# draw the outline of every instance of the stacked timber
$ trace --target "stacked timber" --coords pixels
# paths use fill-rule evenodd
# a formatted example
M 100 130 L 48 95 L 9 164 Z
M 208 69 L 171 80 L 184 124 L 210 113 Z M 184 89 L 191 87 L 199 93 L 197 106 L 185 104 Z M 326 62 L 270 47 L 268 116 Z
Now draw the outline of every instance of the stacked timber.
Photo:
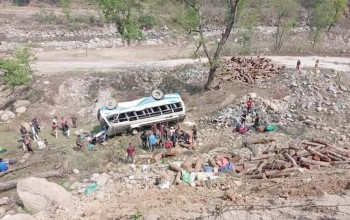
M 270 59 L 262 57 L 253 57 L 249 58 L 245 57 L 233 57 L 229 59 L 222 60 L 222 67 L 217 72 L 217 76 L 219 76 L 222 80 L 229 81 L 239 80 L 249 84 L 253 84 L 259 81 L 261 81 L 267 78 L 280 73 L 285 67 L 284 65 L 280 65 L 273 63 Z

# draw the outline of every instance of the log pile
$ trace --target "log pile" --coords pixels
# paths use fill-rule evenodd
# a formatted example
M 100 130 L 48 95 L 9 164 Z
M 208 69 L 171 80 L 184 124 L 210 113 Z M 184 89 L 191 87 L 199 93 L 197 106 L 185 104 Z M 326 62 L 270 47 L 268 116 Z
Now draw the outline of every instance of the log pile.
M 252 157 L 249 161 L 246 161 L 237 165 L 236 171 L 242 175 L 246 175 L 253 179 L 274 178 L 291 176 L 297 172 L 299 167 L 303 167 L 307 169 L 317 169 L 317 168 L 334 166 L 338 164 L 350 164 L 350 150 L 338 147 L 337 147 L 322 140 L 313 139 L 312 141 L 302 141 L 302 147 L 298 149 L 290 147 L 282 149 L 278 152 L 266 152 L 260 155 Z
M 222 80 L 229 81 L 239 80 L 249 84 L 253 84 L 259 81 L 261 81 L 267 78 L 280 73 L 285 67 L 284 65 L 280 65 L 272 63 L 271 59 L 266 58 L 262 57 L 254 57 L 249 58 L 243 57 L 233 57 L 228 60 L 222 60 L 222 66 L 217 74 Z

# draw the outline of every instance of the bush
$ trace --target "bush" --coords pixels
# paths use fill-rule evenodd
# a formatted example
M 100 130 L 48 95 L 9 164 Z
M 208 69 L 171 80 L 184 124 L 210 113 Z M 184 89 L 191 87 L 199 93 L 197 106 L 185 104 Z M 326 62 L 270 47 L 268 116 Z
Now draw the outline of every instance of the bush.
M 2 81 L 6 84 L 13 87 L 19 85 L 23 85 L 29 82 L 31 77 L 32 71 L 30 67 L 29 63 L 33 56 L 29 47 L 23 47 L 14 52 L 14 59 L 8 59 L 0 58 L 0 71 L 4 73 L 0 76 Z
M 18 6 L 27 6 L 30 2 L 30 0 L 14 0 L 14 3 Z
M 142 28 L 152 29 L 156 24 L 156 18 L 152 15 L 145 15 L 141 16 L 139 20 L 141 28 L 144 29 Z

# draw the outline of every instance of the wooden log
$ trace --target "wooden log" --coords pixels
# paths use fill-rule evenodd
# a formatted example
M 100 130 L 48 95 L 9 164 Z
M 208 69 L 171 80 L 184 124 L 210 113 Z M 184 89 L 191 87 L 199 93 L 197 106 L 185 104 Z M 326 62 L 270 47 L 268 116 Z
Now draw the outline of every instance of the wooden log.
M 350 158 L 350 150 L 345 149 L 343 148 L 337 147 L 333 145 L 327 145 L 327 147 L 333 151 L 335 151 L 335 152 L 340 154 L 348 158 Z
M 180 146 L 187 149 L 192 149 L 192 145 L 190 144 L 179 143 L 179 147 Z
M 332 160 L 330 158 L 323 154 L 313 149 L 308 146 L 306 146 L 305 149 L 309 152 L 314 155 L 316 155 L 323 161 L 327 162 L 331 162 Z
M 253 175 L 255 175 L 262 172 L 263 168 L 268 162 L 269 161 L 265 159 L 265 160 L 261 162 L 253 173 Z
M 327 162 L 319 161 L 315 161 L 307 158 L 301 157 L 303 158 L 300 158 L 301 163 L 302 162 L 311 164 L 316 165 L 320 165 L 322 167 L 329 167 L 331 164 Z
M 172 163 L 169 163 L 169 168 L 172 170 L 178 172 L 182 172 L 186 170 Z
M 237 165 L 239 166 L 235 166 L 235 170 L 237 173 L 241 173 L 244 169 L 244 166 L 242 165 Z
M 286 153 L 282 153 L 283 157 L 289 161 L 293 164 L 293 167 L 298 167 L 297 163 L 296 162 L 289 154 L 285 152 Z
M 318 169 L 321 167 L 319 165 L 315 165 L 307 163 L 303 163 L 305 162 L 301 163 L 301 166 L 311 170 L 314 169 Z
M 210 158 L 209 161 L 210 165 L 215 168 L 218 168 L 218 166 L 215 161 L 214 158 Z
M 39 161 L 32 161 L 31 163 L 25 164 L 20 165 L 11 169 L 9 169 L 5 172 L 1 172 L 0 175 L 0 177 L 4 176 L 10 173 L 23 169 L 36 164 L 45 162 L 45 160 L 41 160 Z
M 250 140 L 249 143 L 252 144 L 265 144 L 276 141 L 276 139 L 274 138 L 260 138 L 262 139 Z
M 301 150 L 301 151 L 296 152 L 296 156 L 302 157 L 306 157 L 310 155 L 311 155 L 309 151 L 305 150 Z M 314 150 L 318 150 L 324 147 L 325 146 L 318 146 L 313 148 Z
M 333 161 L 341 161 L 343 160 L 339 158 L 327 153 L 326 156 L 328 157 Z
M 296 155 L 296 151 L 294 149 L 290 149 L 288 152 L 291 157 L 292 155 L 292 157 Z
M 150 159 L 151 163 L 155 163 L 159 162 L 159 161 L 163 156 L 163 152 L 160 152 L 156 154 Z
M 292 163 L 290 162 L 278 160 L 279 161 L 275 161 L 271 163 L 265 165 L 263 169 L 266 170 L 271 170 L 276 169 L 280 170 L 292 167 Z
M 182 173 L 181 172 L 177 172 L 176 176 L 175 174 L 174 184 L 177 185 L 183 184 L 182 180 L 181 179 Z
M 203 159 L 199 157 L 196 162 L 195 165 L 195 171 L 200 172 L 202 171 Z
M 267 159 L 271 157 L 275 157 L 277 155 L 273 153 L 269 154 L 265 154 L 253 157 L 249 160 L 253 161 L 256 160 Z
M 325 140 L 313 138 L 312 141 L 312 142 L 326 146 L 329 146 L 331 144 L 329 143 Z
M 317 161 L 321 161 L 321 158 L 317 155 L 313 155 L 312 158 L 313 160 Z
M 271 178 L 277 178 L 291 176 L 293 172 L 297 171 L 297 168 L 290 168 L 279 171 L 281 170 L 276 170 L 268 171 L 264 173 L 261 173 L 256 175 L 248 176 L 252 179 L 256 179 Z
M 29 176 L 31 176 L 41 178 L 59 177 L 62 177 L 64 172 L 63 169 L 58 169 L 60 170 L 53 170 L 45 172 L 32 175 Z M 3 191 L 11 189 L 16 187 L 17 183 L 21 180 L 26 179 L 24 178 L 19 178 L 21 179 L 16 179 L 0 183 L 0 192 Z
M 150 155 L 137 155 L 137 158 L 140 159 L 150 159 L 153 157 Z
M 195 161 L 194 160 L 193 158 L 188 157 L 182 165 L 181 163 L 181 168 L 185 169 L 187 171 L 191 171 L 193 169 L 193 165 Z
M 345 161 L 345 160 L 349 159 L 345 157 L 330 150 L 326 150 L 326 153 L 333 156 Z
M 346 160 L 348 161 L 334 161 L 331 163 L 332 165 L 345 164 L 349 164 L 350 162 L 350 160 Z
M 313 142 L 303 141 L 302 140 L 302 144 L 316 147 L 326 147 L 326 144 L 323 144 L 312 141 Z

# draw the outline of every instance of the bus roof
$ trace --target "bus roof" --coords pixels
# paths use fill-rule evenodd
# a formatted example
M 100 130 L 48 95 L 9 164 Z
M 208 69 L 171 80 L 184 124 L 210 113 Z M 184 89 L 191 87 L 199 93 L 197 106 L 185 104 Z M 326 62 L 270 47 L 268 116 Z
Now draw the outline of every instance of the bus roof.
M 111 109 L 111 110 L 106 108 L 105 106 L 101 108 L 100 109 L 101 114 L 104 113 L 108 115 L 113 114 L 119 113 L 121 112 L 136 111 L 151 107 L 158 106 L 175 103 L 180 102 L 182 101 L 181 97 L 179 93 L 174 93 L 170 94 L 164 95 L 164 98 L 160 100 L 155 100 L 152 96 L 148 97 L 146 97 L 132 101 L 126 102 L 122 102 L 118 103 L 117 108 Z

